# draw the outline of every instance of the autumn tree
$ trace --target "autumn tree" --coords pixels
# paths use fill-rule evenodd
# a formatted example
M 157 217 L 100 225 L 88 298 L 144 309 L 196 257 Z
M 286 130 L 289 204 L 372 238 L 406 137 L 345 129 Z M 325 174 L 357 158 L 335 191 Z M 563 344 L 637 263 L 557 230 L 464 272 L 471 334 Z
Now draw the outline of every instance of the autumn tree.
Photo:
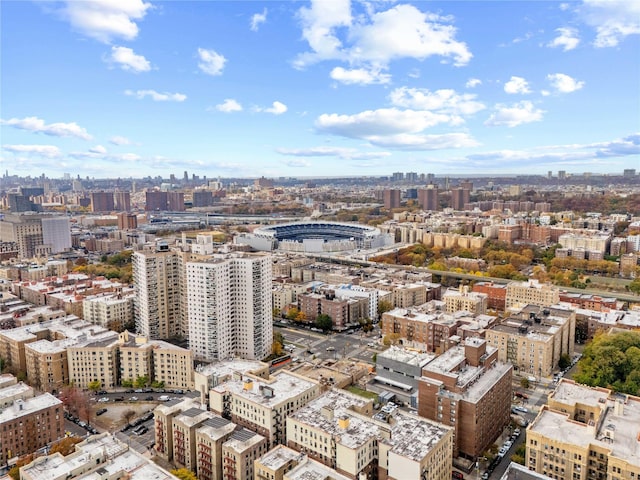
M 130 409 L 127 409 L 122 412 L 121 417 L 126 423 L 129 426 L 130 422 L 135 415 L 136 414 L 134 410 Z
M 61 455 L 66 456 L 74 452 L 75 450 L 75 445 L 81 442 L 82 438 L 75 436 L 68 436 L 58 441 L 49 451 L 49 456 L 57 452 L 61 453 Z
M 195 473 L 190 470 L 186 468 L 182 468 L 178 469 L 175 469 L 170 471 L 170 473 L 177 477 L 181 480 L 197 480 Z

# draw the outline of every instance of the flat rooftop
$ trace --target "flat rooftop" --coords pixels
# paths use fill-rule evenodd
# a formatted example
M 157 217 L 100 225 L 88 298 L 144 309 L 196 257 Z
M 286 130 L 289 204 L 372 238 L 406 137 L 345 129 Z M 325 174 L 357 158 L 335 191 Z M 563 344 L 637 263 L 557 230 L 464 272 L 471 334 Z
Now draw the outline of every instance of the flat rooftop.
M 428 363 L 434 359 L 437 355 L 426 353 L 420 353 L 407 350 L 396 346 L 392 346 L 383 352 L 378 353 L 377 358 L 387 358 L 387 359 L 414 366 L 422 366 Z
M 395 422 L 392 426 L 390 439 L 380 440 L 382 442 L 392 446 L 391 451 L 399 455 L 409 458 L 414 461 L 419 462 L 435 447 L 450 430 L 449 428 L 416 416 L 404 414 L 403 412 L 396 412 L 394 417 Z
M 278 445 L 266 453 L 258 459 L 258 462 L 265 467 L 274 470 L 274 471 L 282 467 L 292 460 L 301 459 L 304 455 L 297 451 L 282 445 Z
M 564 404 L 575 406 L 578 403 L 586 405 L 604 407 L 609 396 L 608 392 L 599 390 L 595 388 L 585 388 L 585 386 L 561 379 L 555 390 L 548 397 Z
M 546 437 L 556 441 L 573 444 L 586 449 L 590 445 L 597 445 L 606 450 L 611 450 L 611 455 L 627 461 L 631 464 L 640 467 L 640 443 L 637 438 L 640 431 L 640 399 L 629 398 L 623 406 L 622 413 L 616 413 L 614 406 L 614 400 L 608 399 L 599 430 L 594 433 L 593 427 L 571 420 L 569 414 L 550 410 L 545 405 L 529 428 L 531 431 L 540 433 Z M 609 438 L 606 435 L 607 431 L 611 432 Z
M 316 387 L 317 383 L 293 375 L 286 371 L 281 371 L 269 382 L 260 380 L 252 379 L 253 387 L 249 390 L 245 390 L 245 382 L 240 379 L 231 379 L 211 389 L 220 393 L 227 391 L 232 393 L 237 396 L 257 404 L 272 407 L 277 405 L 301 394 L 306 391 Z M 272 395 L 266 396 L 263 391 L 265 387 L 272 390 Z
M 49 393 L 44 393 L 40 395 L 22 400 L 15 400 L 12 405 L 5 408 L 0 412 L 0 424 L 24 416 L 29 415 L 38 411 L 59 405 L 62 405 L 62 401 Z
M 350 478 L 340 474 L 334 470 L 316 461 L 309 458 L 307 458 L 293 469 L 284 475 L 285 480 L 325 480 L 329 479 L 334 480 L 350 480 Z
M 215 376 L 221 378 L 230 377 L 235 373 L 247 373 L 267 367 L 268 365 L 262 362 L 256 360 L 236 359 L 225 360 L 201 366 L 196 369 L 196 373 L 206 376 Z

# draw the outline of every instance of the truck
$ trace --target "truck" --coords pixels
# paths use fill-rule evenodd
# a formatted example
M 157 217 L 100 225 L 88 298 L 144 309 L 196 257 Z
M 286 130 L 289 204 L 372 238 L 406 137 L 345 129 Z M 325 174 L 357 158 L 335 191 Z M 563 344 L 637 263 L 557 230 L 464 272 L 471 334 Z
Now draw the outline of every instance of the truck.
M 169 396 L 167 395 L 162 395 L 158 397 L 158 400 L 162 402 L 165 402 L 169 400 Z

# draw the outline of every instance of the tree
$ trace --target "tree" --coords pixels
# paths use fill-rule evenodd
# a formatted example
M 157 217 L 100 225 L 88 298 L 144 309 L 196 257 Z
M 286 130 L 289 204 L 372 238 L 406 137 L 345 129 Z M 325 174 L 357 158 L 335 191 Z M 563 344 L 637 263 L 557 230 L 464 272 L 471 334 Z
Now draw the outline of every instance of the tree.
M 567 368 L 571 365 L 571 359 L 570 355 L 565 353 L 561 355 L 559 359 L 558 366 L 561 370 L 563 370 Z
M 291 321 L 295 320 L 298 315 L 301 312 L 296 308 L 295 307 L 289 309 L 286 314 L 286 318 Z
M 90 390 L 94 393 L 101 389 L 102 385 L 100 381 L 98 380 L 96 380 L 91 382 L 87 385 L 89 390 Z
M 151 383 L 151 387 L 157 389 L 161 389 L 165 387 L 165 382 L 163 381 L 155 381 Z
M 631 292 L 635 294 L 640 294 L 640 278 L 635 278 L 635 279 L 631 281 L 627 288 Z
M 121 415 L 122 419 L 126 422 L 127 425 L 129 425 L 131 420 L 135 415 L 135 411 L 131 409 L 128 409 L 123 411 Z
M 379 316 L 380 317 L 385 313 L 393 309 L 393 306 L 391 302 L 384 300 L 378 301 L 378 305 L 377 312 Z
M 526 377 L 522 377 L 520 381 L 520 383 L 521 387 L 527 389 L 530 387 L 530 383 L 528 378 Z
M 20 480 L 19 469 L 23 466 L 27 465 L 34 460 L 34 456 L 32 453 L 25 456 L 18 460 L 14 466 L 9 470 L 8 475 L 14 480 Z
M 143 388 L 147 386 L 149 382 L 149 377 L 147 376 L 140 376 L 136 378 L 134 383 L 135 387 L 139 388 Z
M 79 437 L 72 436 L 65 437 L 56 443 L 49 451 L 49 456 L 57 452 L 61 453 L 63 456 L 67 456 L 75 451 L 75 445 L 81 442 L 83 439 Z
M 122 379 L 121 382 L 121 386 L 126 388 L 130 388 L 133 387 L 133 380 L 129 379 Z
M 511 460 L 516 463 L 523 465 L 525 464 L 526 450 L 526 443 L 521 443 L 517 448 L 514 453 L 511 457 Z
M 169 472 L 182 480 L 197 480 L 197 478 L 195 474 L 190 470 L 186 468 L 182 468 L 178 469 L 174 469 Z
M 383 338 L 383 344 L 386 346 L 395 345 L 398 341 L 400 338 L 400 334 L 396 333 L 393 333 L 389 335 L 385 335 Z
M 316 318 L 314 323 L 317 328 L 321 329 L 326 332 L 326 331 L 331 330 L 333 326 L 333 322 L 332 318 L 328 315 L 324 314 L 319 314 Z
M 585 347 L 582 357 L 578 364 L 578 373 L 573 376 L 578 383 L 582 383 L 592 386 L 599 386 L 613 389 L 614 391 L 634 395 L 640 395 L 640 331 L 626 331 L 610 335 L 606 334 L 599 334 Z

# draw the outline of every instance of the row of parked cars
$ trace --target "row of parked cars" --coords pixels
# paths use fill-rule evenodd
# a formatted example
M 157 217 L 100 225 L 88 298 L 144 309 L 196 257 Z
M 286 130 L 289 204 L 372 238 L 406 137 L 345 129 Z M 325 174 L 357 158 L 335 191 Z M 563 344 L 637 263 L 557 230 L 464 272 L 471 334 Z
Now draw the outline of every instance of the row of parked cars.
M 66 411 L 64 413 L 65 418 L 70 421 L 76 424 L 82 428 L 93 434 L 97 434 L 98 432 L 95 428 L 86 422 L 81 420 L 73 415 Z
M 144 415 L 138 418 L 132 422 L 128 424 L 121 429 L 121 432 L 125 432 L 133 428 L 133 433 L 137 435 L 141 435 L 147 432 L 148 428 L 142 424 L 147 421 L 150 420 L 154 417 L 153 411 L 149 411 Z M 141 431 L 143 433 L 137 433 Z
M 484 472 L 480 479 L 487 480 L 491 474 L 507 453 L 521 433 L 520 429 L 516 428 L 511 434 L 508 440 L 505 441 L 501 447 L 497 455 L 489 465 L 486 472 Z

